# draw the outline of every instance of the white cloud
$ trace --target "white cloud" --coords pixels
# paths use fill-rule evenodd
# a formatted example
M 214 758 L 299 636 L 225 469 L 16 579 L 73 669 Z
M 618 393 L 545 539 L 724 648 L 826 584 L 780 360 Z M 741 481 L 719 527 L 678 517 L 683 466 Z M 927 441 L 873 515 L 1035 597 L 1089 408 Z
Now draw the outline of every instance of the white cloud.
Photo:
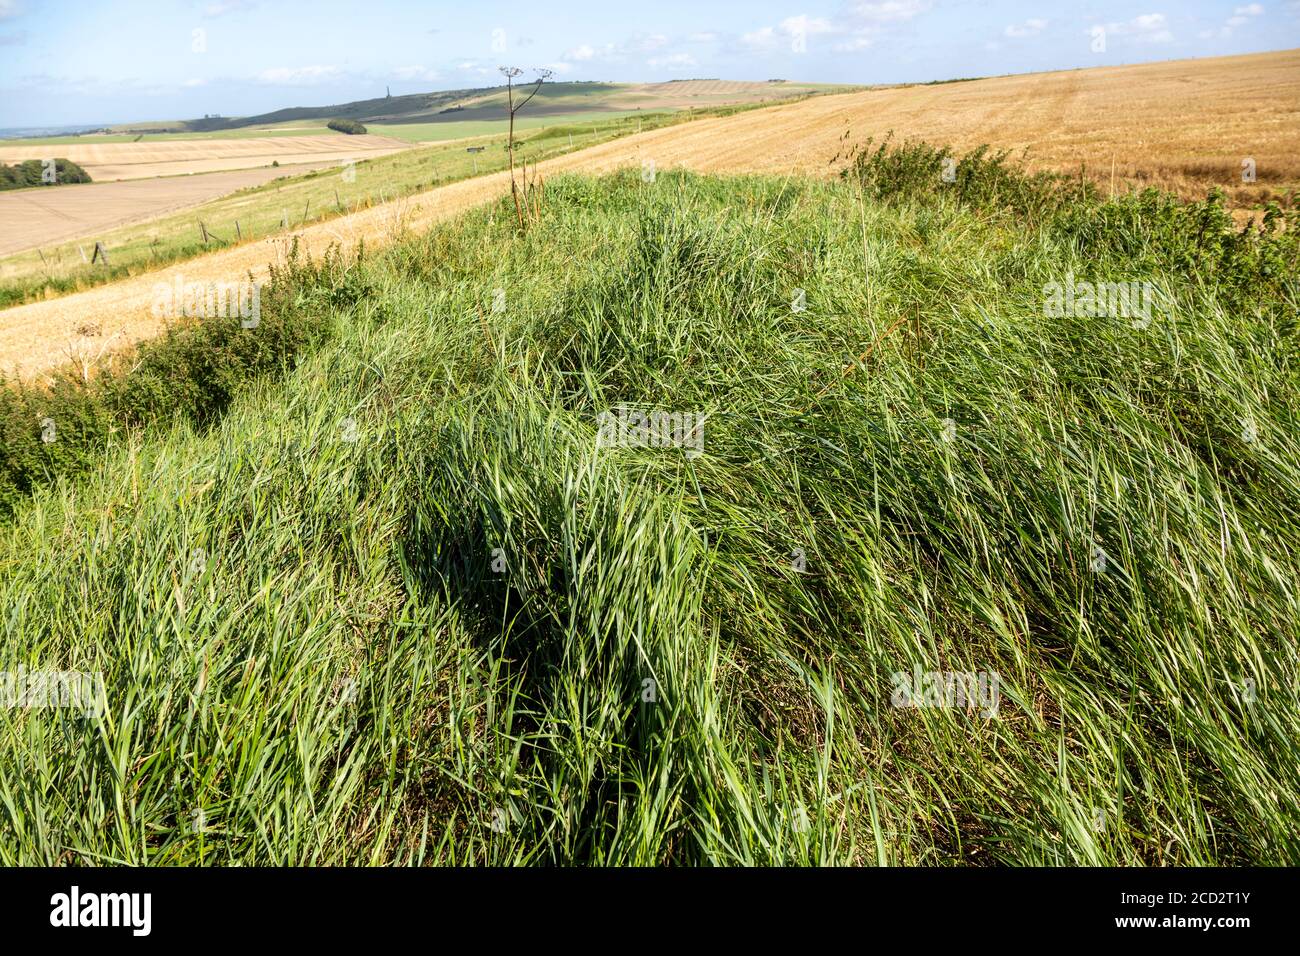
M 264 70 L 256 76 L 259 83 L 274 85 L 315 85 L 332 81 L 342 77 L 343 71 L 338 66 L 328 65 L 311 65 L 297 68 L 281 67 Z
M 757 52 L 771 52 L 783 46 L 790 46 L 793 40 L 837 32 L 837 28 L 827 19 L 802 15 L 787 17 L 776 27 L 766 26 L 744 34 L 740 38 L 741 44 Z
M 1037 18 L 1030 18 L 1019 24 L 1008 25 L 1004 30 L 1004 36 L 1011 38 L 1023 38 L 1037 36 L 1048 24 L 1048 20 Z
M 718 33 L 709 31 L 703 31 L 690 34 L 687 39 L 691 42 L 698 43 L 703 43 L 712 42 L 718 38 Z
M 596 61 L 615 64 L 624 63 L 631 57 L 651 53 L 660 55 L 674 43 L 669 36 L 661 33 L 639 34 L 625 41 L 606 43 L 596 48 L 586 42 L 567 51 L 560 59 L 567 63 Z
M 1167 26 L 1167 19 L 1164 13 L 1151 13 L 1140 15 L 1127 22 L 1113 22 L 1103 25 L 1108 36 L 1125 37 L 1132 43 L 1166 43 L 1174 41 L 1174 36 Z
M 1236 6 L 1233 11 L 1233 15 L 1227 18 L 1222 26 L 1214 30 L 1203 30 L 1198 33 L 1199 38 L 1207 39 L 1216 37 L 1222 39 L 1232 36 L 1234 29 L 1250 22 L 1252 18 L 1264 15 L 1265 9 L 1260 3 L 1250 3 L 1244 5 Z
M 22 11 L 18 0 L 0 0 L 0 20 L 11 18 L 19 15 Z
M 553 74 L 567 74 L 573 70 L 573 66 L 566 62 L 558 61 L 550 63 L 544 65 L 544 69 L 550 70 Z
M 677 70 L 694 68 L 698 66 L 696 59 L 691 54 L 679 52 L 662 56 L 650 57 L 646 62 L 650 68 L 655 69 Z
M 196 88 L 205 86 L 207 82 L 205 79 L 199 78 L 190 78 L 183 81 L 182 86 L 186 88 Z
M 930 0 L 880 0 L 876 3 L 871 0 L 850 4 L 849 10 L 852 18 L 879 23 L 909 20 L 929 10 L 932 4 Z
M 890 31 L 931 10 L 934 0 L 858 0 L 848 4 L 841 15 L 831 23 L 832 33 L 840 38 L 831 48 L 837 52 L 853 53 L 875 45 L 878 40 Z

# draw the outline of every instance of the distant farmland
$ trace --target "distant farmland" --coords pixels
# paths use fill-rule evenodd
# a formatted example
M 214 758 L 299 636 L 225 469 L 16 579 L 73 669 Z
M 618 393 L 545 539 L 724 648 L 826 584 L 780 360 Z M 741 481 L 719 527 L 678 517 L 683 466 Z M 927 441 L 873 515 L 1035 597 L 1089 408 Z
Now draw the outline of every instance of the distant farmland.
M 474 120 L 435 122 L 416 124 L 372 124 L 371 131 L 382 135 L 412 142 L 437 142 L 486 135 L 505 133 L 507 126 L 506 119 L 482 119 Z M 631 117 L 647 117 L 671 111 L 665 110 L 648 111 L 624 110 L 622 111 L 565 113 L 540 116 L 519 115 L 515 123 L 516 131 L 537 129 L 563 125 L 586 124 L 599 125 L 602 120 L 611 122 Z

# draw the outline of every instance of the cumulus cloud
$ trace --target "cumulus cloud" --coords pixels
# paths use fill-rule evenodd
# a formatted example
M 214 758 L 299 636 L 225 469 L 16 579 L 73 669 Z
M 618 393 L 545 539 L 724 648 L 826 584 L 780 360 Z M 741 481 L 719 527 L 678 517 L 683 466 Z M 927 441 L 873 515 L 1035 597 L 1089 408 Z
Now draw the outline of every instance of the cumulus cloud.
M 1108 36 L 1124 37 L 1131 43 L 1168 43 L 1175 39 L 1169 28 L 1166 15 L 1162 13 L 1149 13 L 1140 15 L 1128 21 L 1105 23 L 1104 28 Z

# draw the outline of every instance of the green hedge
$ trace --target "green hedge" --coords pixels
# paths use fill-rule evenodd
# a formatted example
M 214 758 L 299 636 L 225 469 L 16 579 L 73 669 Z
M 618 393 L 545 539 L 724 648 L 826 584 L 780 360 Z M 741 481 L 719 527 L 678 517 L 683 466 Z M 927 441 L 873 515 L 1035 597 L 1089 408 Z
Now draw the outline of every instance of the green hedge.
M 335 119 L 327 122 L 327 128 L 350 135 L 363 134 L 367 133 L 366 127 L 362 124 L 353 120 L 343 119 Z

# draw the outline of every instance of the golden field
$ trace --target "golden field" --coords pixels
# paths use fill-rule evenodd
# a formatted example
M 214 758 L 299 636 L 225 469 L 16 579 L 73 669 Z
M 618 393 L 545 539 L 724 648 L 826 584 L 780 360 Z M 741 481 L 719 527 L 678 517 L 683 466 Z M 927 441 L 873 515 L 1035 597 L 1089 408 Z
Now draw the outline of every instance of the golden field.
M 66 158 L 83 167 L 95 183 L 269 166 L 274 162 L 285 165 L 315 162 L 335 162 L 373 158 L 409 148 L 411 144 L 393 138 L 371 134 L 352 136 L 330 134 L 314 136 L 185 139 L 131 143 L 83 143 L 60 145 L 37 144 L 0 146 L 0 163 L 11 164 L 31 159 Z

